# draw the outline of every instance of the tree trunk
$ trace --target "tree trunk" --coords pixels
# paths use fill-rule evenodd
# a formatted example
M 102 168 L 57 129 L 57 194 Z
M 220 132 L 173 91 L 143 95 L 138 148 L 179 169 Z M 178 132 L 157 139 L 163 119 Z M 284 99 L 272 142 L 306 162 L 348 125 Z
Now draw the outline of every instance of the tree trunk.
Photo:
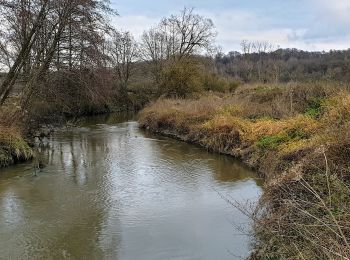
M 46 8 L 48 4 L 48 0 L 44 0 L 44 1 L 38 16 L 32 28 L 17 57 L 15 61 L 3 82 L 0 87 L 0 107 L 5 102 L 13 87 L 25 63 L 28 58 L 36 39 L 37 34 L 41 27 L 46 16 Z

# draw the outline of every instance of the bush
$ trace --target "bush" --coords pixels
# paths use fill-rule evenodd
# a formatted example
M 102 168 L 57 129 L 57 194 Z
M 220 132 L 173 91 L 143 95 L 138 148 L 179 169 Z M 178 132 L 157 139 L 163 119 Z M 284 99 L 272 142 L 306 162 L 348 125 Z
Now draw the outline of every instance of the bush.
M 240 82 L 236 80 L 224 78 L 215 73 L 207 74 L 209 73 L 205 73 L 202 77 L 203 85 L 204 90 L 208 91 L 221 92 L 233 92 L 240 86 Z
M 192 60 L 188 59 L 184 59 L 179 61 L 173 62 L 167 65 L 163 70 L 161 74 L 160 93 L 168 97 L 178 97 L 183 98 L 189 95 L 202 90 L 200 76 L 200 69 L 198 65 Z
M 228 91 L 229 87 L 228 83 L 225 79 L 221 78 L 216 74 L 214 73 L 210 73 L 212 74 L 207 74 L 203 75 L 203 86 L 204 90 L 208 91 L 223 92 L 224 92 Z

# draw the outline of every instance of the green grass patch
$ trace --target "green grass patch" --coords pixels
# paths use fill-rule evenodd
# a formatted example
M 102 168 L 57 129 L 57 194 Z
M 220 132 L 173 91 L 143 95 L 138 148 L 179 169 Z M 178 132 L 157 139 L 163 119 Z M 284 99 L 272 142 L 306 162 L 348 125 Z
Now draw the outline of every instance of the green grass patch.
M 308 101 L 308 105 L 307 109 L 306 109 L 304 114 L 307 116 L 317 119 L 318 117 L 319 119 L 322 114 L 323 107 L 325 102 L 325 99 L 323 98 L 313 98 Z
M 281 144 L 293 141 L 296 141 L 307 138 L 307 135 L 299 129 L 292 129 L 284 133 L 282 133 L 278 135 L 270 136 L 265 136 L 260 139 L 257 144 L 258 147 L 262 150 L 276 150 Z
M 257 144 L 260 149 L 267 150 L 274 150 L 281 144 L 288 141 L 289 140 L 289 136 L 287 135 L 278 135 L 274 136 L 265 136 L 260 139 Z

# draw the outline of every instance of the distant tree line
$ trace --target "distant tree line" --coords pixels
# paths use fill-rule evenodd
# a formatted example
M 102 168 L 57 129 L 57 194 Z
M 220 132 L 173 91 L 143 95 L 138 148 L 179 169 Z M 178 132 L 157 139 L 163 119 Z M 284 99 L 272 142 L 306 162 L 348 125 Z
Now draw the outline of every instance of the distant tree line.
M 242 41 L 242 52 L 233 51 L 226 54 L 219 53 L 216 57 L 215 60 L 218 71 L 223 74 L 239 79 L 245 82 L 281 82 L 300 81 L 323 80 L 350 81 L 350 50 L 346 50 L 323 52 L 311 52 L 294 49 L 282 49 L 274 46 L 266 42 L 252 42 Z

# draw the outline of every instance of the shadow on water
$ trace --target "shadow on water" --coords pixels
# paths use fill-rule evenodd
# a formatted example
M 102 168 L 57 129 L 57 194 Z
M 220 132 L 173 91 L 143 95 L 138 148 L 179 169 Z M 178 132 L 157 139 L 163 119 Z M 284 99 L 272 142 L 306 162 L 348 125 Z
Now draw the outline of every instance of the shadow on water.
M 45 150 L 42 155 L 47 165 L 37 176 L 33 176 L 33 164 L 27 163 L 2 170 L 0 177 L 0 255 L 6 259 L 51 258 L 101 259 L 232 259 L 232 254 L 244 257 L 248 255 L 250 238 L 239 233 L 233 228 L 232 221 L 249 231 L 250 227 L 249 219 L 224 201 L 217 193 L 242 201 L 249 199 L 256 202 L 261 192 L 260 183 L 253 172 L 232 158 L 210 153 L 198 147 L 166 138 L 152 135 L 140 130 L 132 115 L 110 115 L 91 118 L 79 122 L 79 126 L 57 131 L 48 141 L 50 148 Z

